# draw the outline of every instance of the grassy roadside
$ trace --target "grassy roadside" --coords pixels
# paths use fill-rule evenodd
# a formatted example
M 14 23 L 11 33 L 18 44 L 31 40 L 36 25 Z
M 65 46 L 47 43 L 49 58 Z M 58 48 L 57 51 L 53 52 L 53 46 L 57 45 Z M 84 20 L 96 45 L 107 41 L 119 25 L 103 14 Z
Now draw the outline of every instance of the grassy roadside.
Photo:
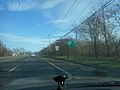
M 68 59 L 65 57 L 67 56 L 58 56 L 60 57 L 55 57 L 61 59 L 73 61 L 79 63 L 85 64 L 88 65 L 92 65 L 104 67 L 112 69 L 115 69 L 120 70 L 120 60 L 118 59 L 109 59 L 101 58 L 87 57 L 80 56 L 78 57 L 71 57 Z

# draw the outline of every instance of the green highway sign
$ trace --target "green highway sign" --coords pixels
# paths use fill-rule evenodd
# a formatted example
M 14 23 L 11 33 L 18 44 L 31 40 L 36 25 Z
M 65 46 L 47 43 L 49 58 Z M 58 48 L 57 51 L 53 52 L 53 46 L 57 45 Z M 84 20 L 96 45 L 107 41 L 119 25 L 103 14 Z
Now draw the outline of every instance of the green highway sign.
M 76 41 L 66 40 L 66 46 L 69 47 L 76 47 Z
M 69 47 L 71 46 L 72 42 L 69 40 L 66 41 L 66 46 Z
M 72 47 L 76 47 L 76 41 L 73 41 L 72 43 Z

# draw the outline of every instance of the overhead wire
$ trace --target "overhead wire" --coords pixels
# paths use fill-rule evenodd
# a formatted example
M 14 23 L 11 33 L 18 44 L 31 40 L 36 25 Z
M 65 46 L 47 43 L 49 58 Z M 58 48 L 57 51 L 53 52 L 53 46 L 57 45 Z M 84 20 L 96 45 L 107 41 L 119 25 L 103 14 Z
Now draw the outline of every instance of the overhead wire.
M 81 1 L 82 0 L 79 0 L 72 10 L 71 11 L 67 16 L 68 17 L 78 5 Z
M 82 0 L 77 0 L 79 1 L 75 3 L 77 3 L 68 14 L 65 18 L 68 18 L 75 9 L 79 4 Z
M 65 18 L 69 13 L 70 12 L 77 1 L 78 0 L 75 0 L 72 5 L 68 11 L 64 16 L 60 22 L 57 24 L 61 24 Z
M 63 17 L 62 20 L 57 24 L 60 25 L 68 14 L 69 16 L 71 12 L 70 12 L 76 3 L 78 1 L 76 0 L 75 0 L 67 12 Z M 55 31 L 52 31 L 52 32 L 47 35 L 49 35 Z M 75 7 L 76 7 L 77 6 L 75 6 Z
M 100 8 L 91 15 L 85 20 L 74 28 L 74 29 L 71 30 L 60 38 L 59 39 L 59 40 L 66 36 L 73 31 L 78 27 L 84 23 L 94 15 L 98 12 L 103 9 L 107 6 L 114 2 L 116 0 L 110 0 L 107 2 Z
M 79 0 L 77 3 L 67 16 L 66 18 L 68 18 L 73 11 L 78 5 L 81 1 L 82 0 Z
M 66 30 L 66 31 L 70 29 L 70 27 L 74 25 L 74 24 L 83 14 L 92 2 L 94 0 L 91 0 L 88 4 L 84 9 L 82 12 L 73 22 Z

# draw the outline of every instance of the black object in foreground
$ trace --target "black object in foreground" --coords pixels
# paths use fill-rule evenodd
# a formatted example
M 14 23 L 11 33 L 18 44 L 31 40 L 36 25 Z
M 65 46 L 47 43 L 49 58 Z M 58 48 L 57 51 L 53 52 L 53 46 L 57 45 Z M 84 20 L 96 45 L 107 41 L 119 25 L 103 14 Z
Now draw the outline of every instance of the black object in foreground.
M 58 83 L 58 85 L 57 90 L 64 90 L 66 88 L 65 85 L 65 81 L 68 77 L 65 75 L 62 75 L 55 77 L 52 79 Z

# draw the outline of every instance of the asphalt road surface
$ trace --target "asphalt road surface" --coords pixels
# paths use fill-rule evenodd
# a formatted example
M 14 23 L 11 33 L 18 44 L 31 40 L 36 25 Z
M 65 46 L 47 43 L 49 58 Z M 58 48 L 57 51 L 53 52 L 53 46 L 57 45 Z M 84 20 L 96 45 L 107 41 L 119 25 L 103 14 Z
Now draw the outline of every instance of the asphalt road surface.
M 49 82 L 52 83 L 56 83 L 51 79 L 56 76 L 65 74 L 66 75 L 71 79 L 79 77 L 86 77 L 84 78 L 91 77 L 103 77 L 114 76 L 119 75 L 115 73 L 111 74 L 109 74 L 111 73 L 103 70 L 99 70 L 95 68 L 82 65 L 68 62 L 60 60 L 50 59 L 46 58 L 34 57 L 30 56 L 28 57 L 22 57 L 16 58 L 18 57 L 12 58 L 11 57 L 5 58 L 0 58 L 0 88 L 5 87 L 21 85 L 23 85 L 23 86 L 29 83 L 45 83 Z

